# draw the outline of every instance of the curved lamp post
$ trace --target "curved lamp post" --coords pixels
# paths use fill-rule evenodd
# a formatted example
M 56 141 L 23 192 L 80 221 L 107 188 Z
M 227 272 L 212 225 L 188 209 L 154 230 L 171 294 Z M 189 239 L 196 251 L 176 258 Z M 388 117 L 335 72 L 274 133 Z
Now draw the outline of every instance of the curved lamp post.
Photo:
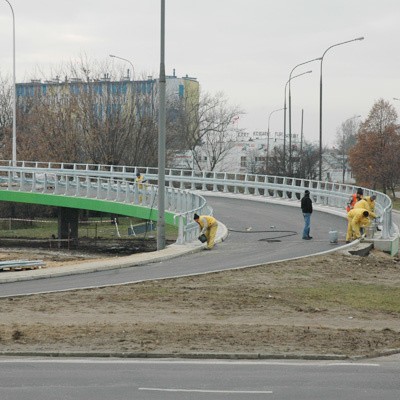
M 166 85 L 165 62 L 165 0 L 161 0 L 160 44 L 160 64 L 159 87 L 159 117 L 158 140 L 158 208 L 157 231 L 157 250 L 161 250 L 165 248 L 166 243 L 165 234 L 165 185 L 166 135 Z
M 266 169 L 268 170 L 269 161 L 269 154 L 270 130 L 270 123 L 271 115 L 276 112 L 281 111 L 286 109 L 284 108 L 279 108 L 281 109 L 272 110 L 274 111 L 270 112 L 268 119 L 268 123 L 267 138 L 267 150 L 266 165 Z M 269 172 L 267 170 L 267 173 Z
M 9 4 L 12 13 L 13 23 L 13 115 L 12 138 L 12 162 L 13 166 L 16 166 L 16 110 L 16 73 L 15 50 L 15 16 L 13 8 L 11 4 L 8 0 L 4 0 Z
M 132 66 L 132 108 L 134 114 L 135 112 L 136 90 L 135 86 L 134 75 L 134 67 L 133 63 L 129 60 L 122 57 L 117 56 L 112 54 L 108 55 L 112 58 L 114 58 L 122 60 L 128 63 Z M 128 79 L 129 77 L 129 69 L 128 71 Z
M 364 37 L 360 37 L 354 39 L 338 43 L 331 46 L 326 49 L 322 55 L 320 59 L 321 60 L 320 67 L 320 107 L 319 128 L 319 179 L 321 182 L 322 178 L 322 70 L 323 60 L 325 55 L 328 51 L 334 47 L 335 47 L 356 41 L 359 41 L 364 39 Z
M 134 80 L 134 67 L 133 63 L 129 60 L 115 55 L 110 54 L 109 56 L 112 58 L 116 58 L 124 61 L 129 63 L 132 67 L 132 80 Z
M 400 99 L 395 97 L 393 97 L 393 100 L 400 101 Z
M 311 60 L 300 64 L 293 68 L 290 72 L 289 78 L 285 85 L 285 95 L 284 104 L 283 109 L 284 107 L 283 126 L 283 169 L 286 170 L 286 165 L 285 161 L 286 157 L 286 88 L 289 83 L 289 152 L 291 156 L 291 148 L 292 144 L 292 131 L 291 127 L 292 123 L 291 110 L 291 102 L 290 85 L 290 81 L 301 76 L 306 74 L 310 74 L 312 71 L 310 70 L 294 76 L 291 75 L 295 69 L 301 65 L 306 64 L 310 62 L 316 60 Z M 288 158 L 291 159 L 291 157 Z
M 292 136 L 291 131 L 291 86 L 290 82 L 292 79 L 292 74 L 297 67 L 316 61 L 320 60 L 320 58 L 317 58 L 304 62 L 297 65 L 292 69 L 290 73 L 288 82 L 289 84 L 289 171 L 291 175 L 292 169 L 292 155 L 291 140 Z
M 283 168 L 285 171 L 286 167 L 285 163 L 286 153 L 286 108 L 287 110 L 286 103 L 286 92 L 287 86 L 291 80 L 301 76 L 312 72 L 312 70 L 310 70 L 303 73 L 296 75 L 292 77 L 287 81 L 285 85 L 284 96 L 284 128 L 283 153 Z

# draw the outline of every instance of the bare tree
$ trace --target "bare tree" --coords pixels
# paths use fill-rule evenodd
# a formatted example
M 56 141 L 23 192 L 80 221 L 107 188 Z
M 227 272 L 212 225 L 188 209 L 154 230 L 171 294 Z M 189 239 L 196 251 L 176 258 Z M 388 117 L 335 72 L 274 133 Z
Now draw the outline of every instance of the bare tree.
M 144 93 L 137 90 L 138 85 L 127 77 L 120 79 L 122 71 L 109 70 L 109 63 L 97 64 L 83 57 L 78 61 L 58 69 L 55 79 L 41 84 L 39 80 L 20 87 L 23 92 L 18 98 L 17 118 L 18 122 L 18 158 L 57 161 L 84 162 L 114 164 L 157 165 L 157 140 L 158 124 L 157 84 L 155 80 L 148 80 Z M 10 119 L 11 108 L 2 107 L 0 120 L 5 122 Z M 3 154 L 7 154 L 12 150 L 8 133 L 3 141 Z M 0 102 L 7 102 L 6 90 L 10 91 L 10 86 L 3 83 L 1 87 Z M 3 128 L 0 124 L 0 134 L 11 128 L 10 121 Z M 118 75 L 119 82 L 110 78 Z M 59 76 L 65 76 L 65 80 L 61 80 Z
M 12 85 L 10 79 L 6 77 L 3 77 L 0 73 L 0 143 L 4 143 L 1 147 L 2 158 L 7 158 L 9 153 L 11 159 L 11 143 L 9 147 L 5 147 L 5 140 L 10 143 L 11 141 L 10 135 L 11 136 L 13 116 L 12 105 Z
M 199 170 L 206 169 L 212 171 L 228 154 L 233 142 L 237 137 L 240 131 L 234 124 L 236 118 L 245 113 L 237 106 L 230 106 L 227 100 L 221 92 L 213 96 L 209 94 L 201 94 L 198 100 L 194 98 L 188 93 L 182 100 L 173 124 L 174 140 L 173 142 L 178 143 L 177 150 L 190 150 L 192 154 L 194 164 Z M 204 160 L 206 160 L 206 165 L 204 166 Z
M 348 155 L 350 150 L 356 143 L 356 136 L 359 125 L 358 121 L 356 120 L 358 116 L 353 116 L 355 117 L 350 118 L 343 122 L 337 130 L 335 144 L 335 151 L 332 155 L 337 164 L 341 165 L 342 175 L 342 182 L 345 183 L 345 179 L 346 173 L 349 169 L 348 160 Z

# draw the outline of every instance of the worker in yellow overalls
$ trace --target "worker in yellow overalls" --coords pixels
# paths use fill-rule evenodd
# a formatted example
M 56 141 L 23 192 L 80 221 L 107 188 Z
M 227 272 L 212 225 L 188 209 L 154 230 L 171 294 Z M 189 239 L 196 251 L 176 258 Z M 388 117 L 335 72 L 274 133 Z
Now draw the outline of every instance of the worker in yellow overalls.
M 206 215 L 202 215 L 200 216 L 196 214 L 194 214 L 194 219 L 199 225 L 201 230 L 200 235 L 204 234 L 206 236 L 207 240 L 207 245 L 206 249 L 210 250 L 214 247 L 215 243 L 215 237 L 217 232 L 218 224 L 217 220 L 214 217 Z

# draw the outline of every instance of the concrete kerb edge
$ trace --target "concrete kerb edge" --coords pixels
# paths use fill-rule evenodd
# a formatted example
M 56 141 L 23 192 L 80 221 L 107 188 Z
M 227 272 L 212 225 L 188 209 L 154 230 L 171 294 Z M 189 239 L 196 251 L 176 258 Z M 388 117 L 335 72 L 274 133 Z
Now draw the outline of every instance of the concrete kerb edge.
M 122 257 L 117 257 L 110 260 L 94 261 L 50 269 L 44 268 L 26 271 L 12 272 L 3 272 L 10 276 L 0 275 L 0 283 L 6 283 L 65 276 L 117 269 L 139 266 L 146 264 L 161 262 L 188 254 L 192 254 L 201 251 L 206 245 L 194 242 L 182 245 L 173 244 L 166 247 L 165 249 L 154 252 L 143 253 Z M 218 227 L 217 236 L 215 242 L 218 243 L 223 242 L 228 235 L 228 230 L 222 222 L 218 221 Z
M 374 352 L 362 355 L 326 354 L 297 354 L 293 353 L 283 354 L 242 353 L 185 353 L 181 354 L 175 353 L 157 353 L 135 352 L 131 353 L 117 352 L 50 352 L 52 351 L 40 352 L 29 351 L 23 352 L 16 352 L 6 351 L 0 352 L 0 357 L 38 357 L 61 358 L 112 358 L 125 359 L 129 358 L 136 359 L 185 359 L 218 360 L 311 360 L 317 360 L 321 361 L 326 360 L 343 360 L 358 361 L 368 359 L 383 357 L 400 354 L 400 348 Z

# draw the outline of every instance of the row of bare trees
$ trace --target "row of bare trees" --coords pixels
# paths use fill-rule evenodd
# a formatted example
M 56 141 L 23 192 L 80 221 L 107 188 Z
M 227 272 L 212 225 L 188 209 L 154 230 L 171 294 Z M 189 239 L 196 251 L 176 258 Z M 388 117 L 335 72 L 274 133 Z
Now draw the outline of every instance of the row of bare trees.
M 83 84 L 67 82 L 61 93 L 51 95 L 52 84 L 48 85 L 46 95 L 38 91 L 32 96 L 18 96 L 17 111 L 17 158 L 23 160 L 55 161 L 150 166 L 157 166 L 158 130 L 158 106 L 157 83 L 153 81 L 152 90 L 136 91 L 137 85 L 127 85 L 123 80 L 99 84 L 103 75 L 92 73 L 88 64 L 81 60 L 79 64 L 71 65 L 68 74 L 56 74 L 77 77 Z M 167 156 L 167 162 L 172 163 L 175 152 L 190 150 L 197 169 L 206 168 L 212 170 L 224 157 L 237 133 L 233 123 L 234 118 L 244 112 L 238 107 L 229 105 L 223 94 L 212 95 L 199 91 L 197 96 L 185 90 L 182 96 L 173 95 L 167 98 Z M 4 159 L 11 158 L 11 146 L 12 114 L 11 104 L 12 94 L 10 80 L 0 76 L 0 156 Z M 201 161 L 204 154 L 208 154 L 206 166 Z M 117 76 L 118 72 L 112 71 L 107 77 Z M 54 85 L 60 92 L 63 83 Z

